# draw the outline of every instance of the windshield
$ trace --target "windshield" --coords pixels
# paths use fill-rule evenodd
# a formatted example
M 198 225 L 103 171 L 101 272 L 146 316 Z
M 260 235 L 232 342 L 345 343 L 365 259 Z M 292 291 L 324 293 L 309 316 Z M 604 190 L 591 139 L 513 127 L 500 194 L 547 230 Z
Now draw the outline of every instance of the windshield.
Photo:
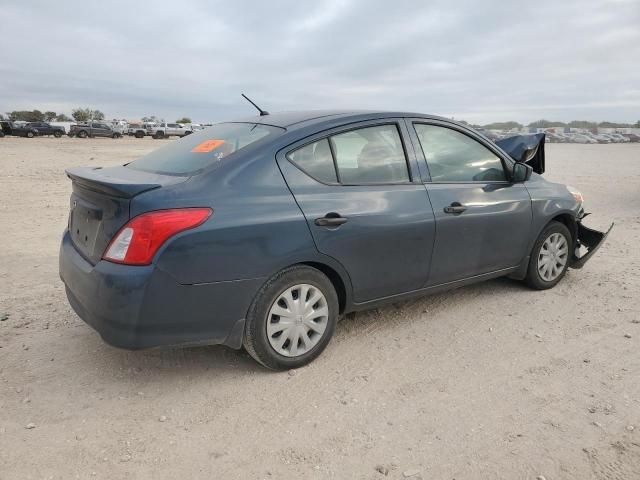
M 205 129 L 189 135 L 128 164 L 129 168 L 163 174 L 176 175 L 193 175 L 218 162 L 229 155 L 249 145 L 283 131 L 281 128 L 261 124 L 241 123 L 222 123 Z

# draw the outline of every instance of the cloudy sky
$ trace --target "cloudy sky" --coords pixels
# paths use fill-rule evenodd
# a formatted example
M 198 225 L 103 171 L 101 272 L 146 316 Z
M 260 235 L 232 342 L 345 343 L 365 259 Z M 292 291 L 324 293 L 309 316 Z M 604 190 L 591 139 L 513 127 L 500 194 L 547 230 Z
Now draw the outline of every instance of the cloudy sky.
M 352 108 L 419 111 L 482 123 L 513 119 L 524 122 L 541 118 L 634 121 L 640 120 L 640 0 L 535 0 L 519 1 L 431 0 L 427 2 L 398 0 L 229 1 L 223 2 L 178 0 L 135 1 L 28 1 L 0 0 L 0 112 L 33 108 L 69 113 L 74 106 L 88 106 L 102 110 L 109 117 L 136 119 L 151 114 L 170 120 L 185 115 L 201 122 L 228 119 L 254 113 L 239 95 L 243 91 L 268 110 Z

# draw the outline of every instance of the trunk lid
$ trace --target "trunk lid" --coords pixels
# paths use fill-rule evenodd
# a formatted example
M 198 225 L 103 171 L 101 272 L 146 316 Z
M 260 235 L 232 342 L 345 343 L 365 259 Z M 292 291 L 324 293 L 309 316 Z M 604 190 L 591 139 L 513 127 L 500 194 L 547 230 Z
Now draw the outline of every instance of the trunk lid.
M 186 181 L 188 177 L 169 176 L 135 170 L 121 166 L 106 168 L 73 168 L 66 171 L 67 176 L 72 180 L 72 191 L 68 227 L 73 244 L 80 254 L 92 264 L 96 264 L 101 258 L 111 239 L 130 219 L 130 203 L 135 196 L 151 190 Z

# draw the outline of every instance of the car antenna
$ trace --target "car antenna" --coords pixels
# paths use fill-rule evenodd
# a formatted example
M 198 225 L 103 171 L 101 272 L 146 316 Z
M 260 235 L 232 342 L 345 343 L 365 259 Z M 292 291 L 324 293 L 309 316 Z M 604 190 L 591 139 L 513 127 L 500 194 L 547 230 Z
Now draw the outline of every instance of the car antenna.
M 242 98 L 243 97 L 249 102 L 259 111 L 260 115 L 260 116 L 264 116 L 269 115 L 269 112 L 262 109 L 255 103 L 250 99 L 243 93 L 241 93 Z

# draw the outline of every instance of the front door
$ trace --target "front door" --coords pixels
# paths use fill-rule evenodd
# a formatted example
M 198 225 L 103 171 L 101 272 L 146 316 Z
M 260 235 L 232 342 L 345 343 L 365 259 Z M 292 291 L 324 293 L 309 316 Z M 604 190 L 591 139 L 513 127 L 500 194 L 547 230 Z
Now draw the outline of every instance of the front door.
M 413 122 L 415 148 L 423 154 L 429 176 L 425 183 L 435 215 L 437 232 L 428 286 L 437 285 L 517 266 L 526 257 L 532 219 L 531 199 L 525 185 L 510 182 L 510 160 L 503 158 L 500 152 L 474 133 L 443 123 L 422 123 L 417 120 Z
M 411 147 L 405 148 L 400 131 L 407 132 L 404 123 L 389 121 L 383 124 L 370 122 L 353 127 L 334 130 L 331 134 L 317 135 L 278 155 L 278 162 L 287 182 L 304 214 L 318 250 L 340 262 L 350 275 L 355 303 L 360 303 L 421 288 L 427 280 L 435 232 L 434 216 L 417 168 L 417 163 Z

